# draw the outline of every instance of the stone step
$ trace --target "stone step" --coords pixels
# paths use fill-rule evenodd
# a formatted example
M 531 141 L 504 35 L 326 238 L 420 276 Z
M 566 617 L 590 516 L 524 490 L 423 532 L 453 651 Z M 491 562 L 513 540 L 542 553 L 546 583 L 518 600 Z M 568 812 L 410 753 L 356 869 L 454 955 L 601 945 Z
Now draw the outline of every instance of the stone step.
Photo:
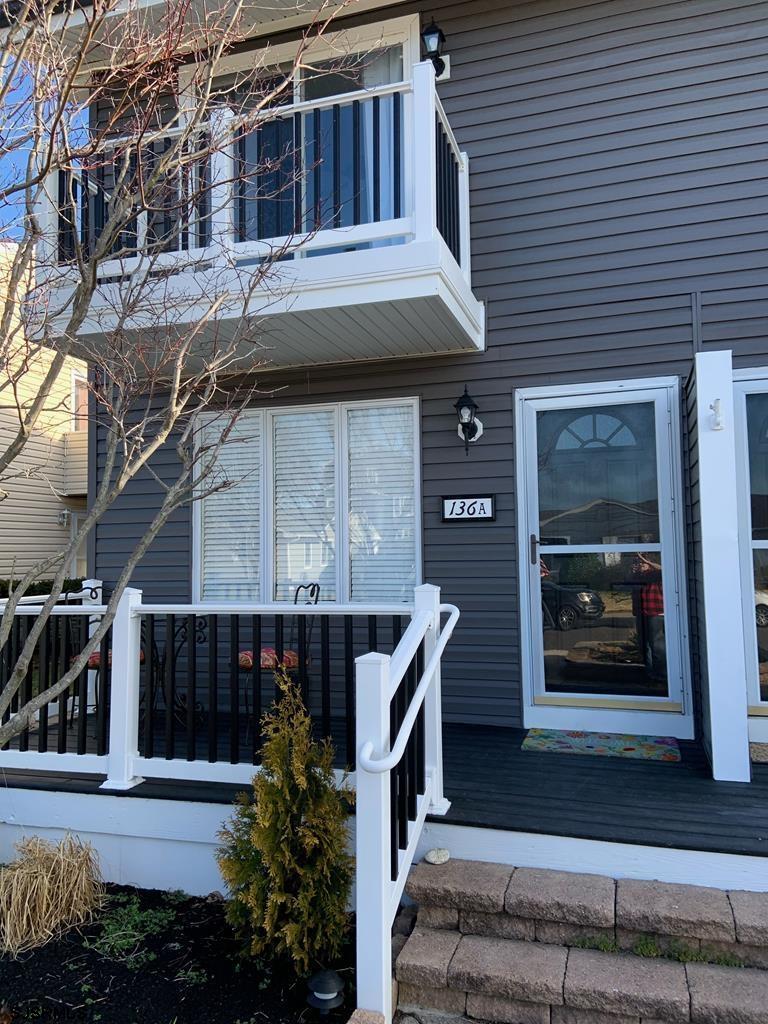
M 646 957 L 666 956 L 686 962 L 695 960 L 768 969 L 768 893 L 729 891 L 699 886 L 626 879 L 617 880 L 603 876 L 457 860 L 436 866 L 422 862 L 412 868 L 405 891 L 419 905 L 418 922 L 422 928 L 455 930 L 460 933 L 599 950 L 634 952 Z
M 765 1024 L 768 1019 L 768 972 L 746 968 L 723 967 L 700 963 L 683 964 L 661 959 L 646 959 L 624 953 L 615 954 L 494 937 L 467 935 L 447 929 L 427 929 L 417 925 L 396 961 L 400 1013 L 413 1013 L 425 1024 L 448 1024 L 452 1021 L 476 1020 L 510 1024 Z

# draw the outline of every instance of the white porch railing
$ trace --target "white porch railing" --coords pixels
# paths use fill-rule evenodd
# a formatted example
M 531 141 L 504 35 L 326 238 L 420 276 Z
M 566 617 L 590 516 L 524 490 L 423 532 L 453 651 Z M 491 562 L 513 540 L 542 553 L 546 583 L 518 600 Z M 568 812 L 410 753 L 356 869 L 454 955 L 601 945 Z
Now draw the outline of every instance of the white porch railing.
M 413 619 L 392 657 L 373 652 L 358 658 L 356 679 L 358 744 L 356 785 L 357 987 L 358 1007 L 383 1014 L 386 1024 L 392 1020 L 391 929 L 427 813 L 445 814 L 449 806 L 443 792 L 442 730 L 440 662 L 459 616 L 458 607 L 440 604 L 440 589 L 429 585 L 417 588 Z M 446 612 L 449 617 L 441 629 L 441 615 Z
M 145 604 L 140 590 L 127 589 L 120 600 L 113 625 L 68 691 L 43 708 L 31 727 L 0 751 L 0 767 L 104 776 L 103 790 L 128 790 L 148 777 L 248 784 L 258 767 L 258 720 L 271 699 L 275 664 L 283 661 L 293 672 L 320 732 L 335 739 L 348 767 L 356 766 L 357 938 L 357 986 L 359 1007 L 383 1013 L 387 1024 L 391 1021 L 391 928 L 427 813 L 444 813 L 440 673 L 442 656 L 460 614 L 455 606 L 441 604 L 439 588 L 427 585 L 416 588 L 413 605 L 278 605 Z M 7 714 L 61 676 L 85 645 L 106 610 L 89 587 L 81 605 L 56 605 L 41 635 L 31 669 Z M 39 608 L 27 604 L 17 609 L 11 639 L 0 655 L 0 694 Z

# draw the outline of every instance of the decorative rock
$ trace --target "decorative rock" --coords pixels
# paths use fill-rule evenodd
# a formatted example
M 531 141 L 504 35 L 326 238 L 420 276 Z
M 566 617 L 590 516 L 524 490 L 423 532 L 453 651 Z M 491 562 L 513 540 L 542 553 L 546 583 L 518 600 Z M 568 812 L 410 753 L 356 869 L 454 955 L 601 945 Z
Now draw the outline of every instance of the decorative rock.
M 638 880 L 619 880 L 618 885 L 616 907 L 616 928 L 646 933 L 690 937 L 714 941 L 735 941 L 734 917 L 726 893 L 720 890 L 699 886 Z
M 533 920 L 514 917 L 504 913 L 487 913 L 461 910 L 459 914 L 459 929 L 463 934 L 482 935 L 501 938 L 534 941 L 535 937 L 535 929 Z
M 550 1024 L 550 1007 L 499 997 L 470 993 L 467 997 L 467 1006 L 466 1011 L 468 1016 L 486 1021 L 497 1022 L 501 1024 Z
M 516 870 L 508 888 L 505 899 L 505 911 L 517 916 L 581 925 L 612 928 L 614 924 L 615 882 L 605 876 L 528 868 L 521 868 Z
M 461 937 L 457 932 L 423 929 L 417 926 L 407 942 L 396 963 L 396 976 L 398 981 L 416 986 L 437 989 L 446 987 L 447 983 L 448 967 L 459 943 Z
M 768 892 L 761 893 L 740 891 L 733 891 L 728 894 L 735 920 L 736 936 L 739 942 L 755 945 L 768 945 Z
M 432 1009 L 460 1015 L 465 1012 L 466 1004 L 466 993 L 444 988 L 436 989 L 408 984 L 401 984 L 399 992 L 399 1008 L 419 1013 L 423 1009 Z
M 349 1020 L 348 1024 L 384 1024 L 384 1018 L 383 1014 L 368 1010 L 356 1009 L 352 1014 Z
M 578 949 L 572 949 L 569 954 L 564 989 L 564 1005 L 591 1011 L 645 1017 L 658 1017 L 669 1022 L 687 1022 L 689 1018 L 689 998 L 684 967 L 680 964 L 658 959 L 649 960 L 630 955 L 618 955 Z
M 768 973 L 748 968 L 737 970 L 726 967 L 703 964 L 688 964 L 686 968 L 691 997 L 691 1021 L 695 1024 L 764 1024 L 768 1018 Z
M 504 907 L 504 896 L 514 869 L 510 867 L 497 864 L 454 859 L 441 866 L 435 866 L 419 863 L 412 868 L 406 886 L 407 894 L 421 905 L 447 907 L 488 912 L 501 912 Z
M 448 969 L 448 985 L 453 988 L 527 1002 L 545 1004 L 561 1004 L 567 952 L 563 947 L 547 946 L 511 940 L 472 936 L 463 936 Z
M 426 928 L 445 929 L 457 931 L 459 922 L 459 912 L 456 908 L 434 907 L 424 906 L 419 908 L 418 915 L 418 922 L 420 926 Z
M 450 859 L 450 854 L 448 850 L 443 848 L 438 848 L 427 851 L 423 859 L 428 863 L 435 866 L 446 864 Z

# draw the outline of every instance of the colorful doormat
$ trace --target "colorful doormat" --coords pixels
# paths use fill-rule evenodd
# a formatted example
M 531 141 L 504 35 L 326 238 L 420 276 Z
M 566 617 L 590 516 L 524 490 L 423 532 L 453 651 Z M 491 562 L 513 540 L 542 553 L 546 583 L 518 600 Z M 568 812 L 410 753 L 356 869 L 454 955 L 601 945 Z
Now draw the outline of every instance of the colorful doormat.
M 577 731 L 563 731 L 533 728 L 529 730 L 522 744 L 522 750 L 529 751 L 564 753 L 618 757 L 656 761 L 679 762 L 681 758 L 679 747 L 675 738 Z

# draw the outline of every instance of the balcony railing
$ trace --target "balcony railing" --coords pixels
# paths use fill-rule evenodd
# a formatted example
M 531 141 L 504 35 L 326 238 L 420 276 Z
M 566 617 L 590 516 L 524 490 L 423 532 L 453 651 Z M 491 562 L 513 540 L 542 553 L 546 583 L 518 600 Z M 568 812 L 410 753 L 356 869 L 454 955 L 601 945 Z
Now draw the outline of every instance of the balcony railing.
M 288 260 L 375 247 L 440 236 L 469 281 L 467 160 L 459 148 L 436 93 L 433 70 L 429 63 L 415 66 L 412 81 L 285 107 L 248 135 L 238 131 L 238 118 L 228 109 L 217 111 L 211 124 L 183 142 L 189 151 L 204 154 L 154 187 L 151 215 L 144 209 L 131 218 L 115 238 L 99 271 L 102 280 L 131 273 L 151 254 L 152 266 L 180 269 L 194 261 L 214 260 L 223 253 L 236 264 L 245 265 L 281 249 Z M 115 140 L 94 166 L 57 172 L 49 190 L 53 198 L 44 214 L 58 262 L 65 265 L 74 259 L 77 241 L 85 253 L 92 253 L 120 189 L 148 178 L 164 153 L 181 143 L 182 128 L 173 128 L 159 134 L 138 151 L 132 139 Z M 227 141 L 208 148 L 211 139 Z

